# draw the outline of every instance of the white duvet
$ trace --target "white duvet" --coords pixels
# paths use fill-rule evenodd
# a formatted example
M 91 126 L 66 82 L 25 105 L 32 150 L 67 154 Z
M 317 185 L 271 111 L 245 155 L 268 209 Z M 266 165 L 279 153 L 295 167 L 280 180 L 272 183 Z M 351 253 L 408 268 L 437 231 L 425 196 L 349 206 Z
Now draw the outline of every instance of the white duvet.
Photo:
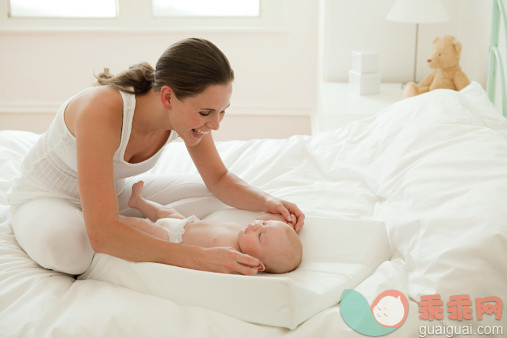
M 374 273 L 362 281 L 356 288 L 370 303 L 383 290 L 398 289 L 410 299 L 409 317 L 401 328 L 388 336 L 411 337 L 418 335 L 418 327 L 431 323 L 419 320 L 417 303 L 422 295 L 441 294 L 444 304 L 450 295 L 469 294 L 470 298 L 494 296 L 507 300 L 507 122 L 490 104 L 484 91 L 476 82 L 460 92 L 440 90 L 399 102 L 369 119 L 352 123 L 340 129 L 311 136 L 296 136 L 283 140 L 230 141 L 219 144 L 219 151 L 229 169 L 250 183 L 277 196 L 297 203 L 308 216 L 329 218 L 385 221 L 394 258 L 380 265 Z M 9 208 L 6 204 L 5 193 L 17 173 L 23 156 L 37 139 L 36 134 L 3 130 L 0 134 L 0 332 L 2 336 L 66 337 L 74 336 L 123 337 L 155 336 L 194 337 L 249 337 L 268 336 L 361 337 L 343 322 L 337 305 L 317 313 L 293 330 L 252 324 L 197 306 L 181 306 L 171 301 L 99 281 L 79 280 L 40 268 L 17 246 L 9 225 Z M 196 171 L 182 143 L 170 144 L 153 173 L 189 174 Z M 483 320 L 507 328 L 504 314 L 501 321 Z M 311 226 L 303 230 L 311 233 Z

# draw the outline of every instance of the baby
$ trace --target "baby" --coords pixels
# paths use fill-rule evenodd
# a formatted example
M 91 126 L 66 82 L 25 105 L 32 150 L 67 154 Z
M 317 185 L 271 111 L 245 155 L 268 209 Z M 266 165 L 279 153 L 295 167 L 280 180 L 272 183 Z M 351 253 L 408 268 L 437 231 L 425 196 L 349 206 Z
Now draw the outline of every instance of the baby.
M 281 215 L 269 214 L 262 215 L 245 227 L 238 223 L 213 220 L 199 220 L 195 215 L 187 218 L 180 214 L 176 210 L 142 198 L 143 181 L 134 184 L 132 188 L 132 194 L 129 201 L 129 206 L 138 210 L 151 221 L 156 223 L 147 224 L 148 220 L 141 218 L 129 218 L 128 224 L 162 239 L 172 242 L 207 247 L 229 247 L 259 259 L 263 264 L 259 270 L 274 273 L 284 273 L 292 271 L 299 266 L 302 256 L 302 244 L 297 234 L 291 226 L 285 222 Z

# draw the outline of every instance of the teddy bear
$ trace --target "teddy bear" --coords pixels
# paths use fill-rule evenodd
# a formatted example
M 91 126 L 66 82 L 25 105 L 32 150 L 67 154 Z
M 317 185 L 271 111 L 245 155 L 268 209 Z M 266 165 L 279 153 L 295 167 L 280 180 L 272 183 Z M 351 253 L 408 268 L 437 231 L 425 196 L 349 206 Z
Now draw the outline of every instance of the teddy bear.
M 410 81 L 406 86 L 404 92 L 404 97 L 409 97 L 421 94 L 436 89 L 445 89 L 460 90 L 471 83 L 459 66 L 459 60 L 462 47 L 460 42 L 454 37 L 450 35 L 435 38 L 433 42 L 433 52 L 427 62 L 430 68 L 435 69 L 418 84 Z

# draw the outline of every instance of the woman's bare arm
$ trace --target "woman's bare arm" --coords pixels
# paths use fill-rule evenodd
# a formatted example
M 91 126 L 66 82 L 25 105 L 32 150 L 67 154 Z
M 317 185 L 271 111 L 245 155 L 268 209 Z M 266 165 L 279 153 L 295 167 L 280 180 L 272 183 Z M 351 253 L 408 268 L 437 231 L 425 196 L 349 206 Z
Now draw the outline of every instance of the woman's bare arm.
M 187 148 L 204 182 L 211 193 L 223 202 L 231 206 L 241 209 L 274 213 L 280 213 L 294 228 L 299 233 L 304 223 L 305 216 L 295 204 L 277 198 L 260 190 L 248 184 L 237 176 L 227 170 L 219 155 L 213 140 L 211 134 L 207 134 L 198 144 Z
M 249 267 L 259 265 L 259 260 L 253 257 L 241 254 L 229 249 L 213 250 L 187 245 L 171 243 L 154 237 L 138 229 L 133 228 L 120 221 L 118 202 L 114 185 L 112 158 L 120 143 L 123 103 L 118 100 L 119 92 L 115 98 L 114 93 L 99 95 L 82 108 L 76 115 L 74 130 L 76 138 L 79 187 L 86 229 L 93 249 L 97 252 L 104 253 L 135 262 L 155 262 L 201 270 L 232 273 L 255 274 L 258 269 Z
M 211 193 L 223 202 L 231 206 L 242 209 L 254 211 L 264 211 L 266 199 L 271 196 L 265 193 L 261 190 L 251 186 L 241 179 L 227 170 L 219 155 L 213 140 L 211 134 L 207 134 L 198 144 L 187 148 L 204 182 Z
M 119 221 L 131 227 L 138 229 L 155 237 L 164 240 L 169 240 L 167 232 L 163 227 L 143 218 L 132 217 L 128 217 L 120 215 L 119 217 Z

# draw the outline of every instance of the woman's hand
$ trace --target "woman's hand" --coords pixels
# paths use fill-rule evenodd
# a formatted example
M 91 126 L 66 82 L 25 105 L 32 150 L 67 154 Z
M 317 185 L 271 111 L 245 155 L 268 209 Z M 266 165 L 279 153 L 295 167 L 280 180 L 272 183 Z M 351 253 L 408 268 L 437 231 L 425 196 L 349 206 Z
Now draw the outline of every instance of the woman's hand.
M 305 215 L 303 213 L 297 206 L 296 204 L 283 200 L 273 197 L 267 197 L 265 207 L 265 212 L 282 215 L 285 220 L 293 227 L 297 234 L 300 232 L 304 224 Z
M 202 248 L 201 254 L 194 258 L 196 265 L 196 269 L 206 271 L 230 274 L 255 275 L 260 271 L 264 271 L 265 267 L 262 261 L 254 257 L 242 253 L 232 248 L 222 247 L 214 247 L 212 248 Z

